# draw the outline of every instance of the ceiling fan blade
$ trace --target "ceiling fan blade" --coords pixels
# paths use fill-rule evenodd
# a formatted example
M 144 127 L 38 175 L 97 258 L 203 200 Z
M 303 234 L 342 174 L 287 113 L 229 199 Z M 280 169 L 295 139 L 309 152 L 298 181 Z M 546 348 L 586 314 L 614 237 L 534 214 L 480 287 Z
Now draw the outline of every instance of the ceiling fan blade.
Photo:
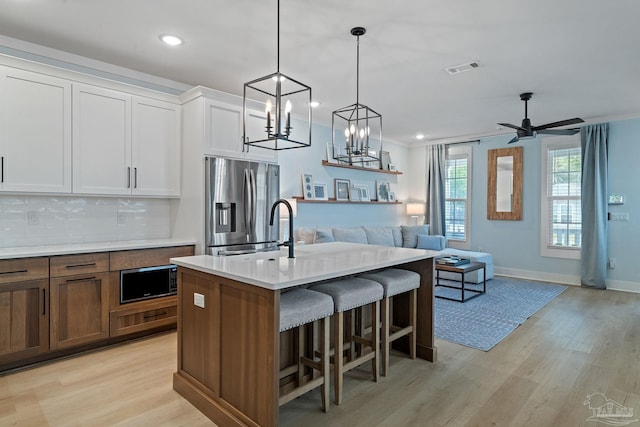
M 519 130 L 525 131 L 524 127 L 523 129 L 522 127 L 507 123 L 497 123 L 498 125 L 514 129 Z
M 508 144 L 511 144 L 517 142 L 519 139 L 519 137 L 515 136 L 517 137 L 515 137 L 508 142 Z
M 549 123 L 538 126 L 534 126 L 532 129 L 536 131 L 550 128 L 563 126 L 576 124 L 585 122 L 583 120 L 579 118 L 572 118 L 574 119 L 570 119 Z
M 541 130 L 536 133 L 540 134 L 559 135 L 573 135 L 581 131 L 579 130 L 581 129 L 549 129 L 547 130 Z

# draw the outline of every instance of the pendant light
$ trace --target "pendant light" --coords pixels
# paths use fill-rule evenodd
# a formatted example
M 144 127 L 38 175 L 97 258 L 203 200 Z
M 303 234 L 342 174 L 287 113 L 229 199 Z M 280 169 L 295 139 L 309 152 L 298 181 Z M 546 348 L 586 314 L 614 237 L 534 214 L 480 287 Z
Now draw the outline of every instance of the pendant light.
M 243 142 L 248 149 L 252 146 L 273 150 L 282 150 L 307 147 L 311 145 L 311 87 L 304 84 L 280 72 L 280 0 L 277 0 L 277 72 L 251 81 L 244 84 L 243 103 Z M 248 104 L 258 107 L 260 111 L 264 111 L 263 117 L 250 110 Z M 295 123 L 291 116 L 295 115 Z
M 359 38 L 366 33 L 366 29 L 362 27 L 355 27 L 351 29 L 351 34 L 357 38 L 356 81 L 356 103 L 334 111 L 332 115 L 332 136 L 333 158 L 342 163 L 367 167 L 381 168 L 382 132 L 382 116 L 373 110 L 359 102 Z

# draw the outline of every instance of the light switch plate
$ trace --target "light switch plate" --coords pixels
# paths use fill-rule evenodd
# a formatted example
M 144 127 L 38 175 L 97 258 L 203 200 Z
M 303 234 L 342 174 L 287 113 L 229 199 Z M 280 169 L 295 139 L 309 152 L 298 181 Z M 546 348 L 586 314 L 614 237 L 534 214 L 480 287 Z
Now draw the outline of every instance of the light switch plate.
M 201 308 L 205 308 L 205 299 L 204 295 L 198 293 L 194 293 L 194 305 Z

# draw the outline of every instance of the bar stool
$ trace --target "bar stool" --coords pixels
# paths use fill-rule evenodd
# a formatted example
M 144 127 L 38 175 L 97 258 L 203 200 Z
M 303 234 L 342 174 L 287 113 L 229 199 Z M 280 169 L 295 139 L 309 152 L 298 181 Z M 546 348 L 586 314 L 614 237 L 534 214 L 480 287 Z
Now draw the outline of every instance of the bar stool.
M 324 412 L 328 412 L 330 388 L 329 384 L 330 372 L 330 317 L 334 311 L 333 299 L 326 294 L 306 289 L 299 288 L 282 293 L 280 297 L 280 333 L 295 328 L 298 335 L 298 344 L 294 351 L 294 363 L 280 370 L 280 379 L 296 373 L 296 387 L 279 396 L 279 407 L 309 391 L 321 386 L 322 408 Z M 311 359 L 305 356 L 305 346 L 304 331 L 305 325 L 320 320 L 320 342 L 319 361 L 315 361 L 312 348 Z M 320 372 L 320 376 L 305 382 L 304 365 Z
M 333 354 L 334 376 L 334 402 L 338 405 L 342 402 L 343 381 L 344 373 L 368 361 L 372 361 L 372 371 L 373 379 L 377 382 L 379 378 L 378 363 L 380 351 L 380 336 L 378 327 L 372 328 L 371 339 L 360 335 L 354 335 L 349 338 L 362 346 L 371 348 L 371 352 L 361 354 L 357 356 L 350 352 L 350 356 L 345 364 L 344 357 L 344 323 L 345 313 L 354 309 L 362 310 L 364 306 L 371 305 L 371 319 L 373 325 L 379 325 L 380 319 L 379 301 L 383 298 L 383 289 L 381 285 L 374 281 L 362 278 L 352 277 L 344 279 L 327 282 L 310 287 L 312 290 L 330 295 L 333 299 L 335 312 L 333 316 Z
M 381 271 L 361 274 L 359 277 L 375 281 L 381 284 L 384 290 L 384 297 L 382 301 L 381 318 L 382 316 L 382 357 L 381 372 L 382 376 L 386 376 L 389 369 L 389 358 L 391 343 L 401 337 L 409 335 L 409 354 L 411 359 L 415 359 L 416 355 L 416 334 L 417 312 L 417 290 L 420 286 L 420 275 L 415 272 L 401 269 L 389 268 Z M 392 305 L 391 301 L 394 296 L 402 294 L 409 291 L 409 305 L 408 309 L 409 317 L 408 321 L 410 325 L 403 327 L 393 325 Z

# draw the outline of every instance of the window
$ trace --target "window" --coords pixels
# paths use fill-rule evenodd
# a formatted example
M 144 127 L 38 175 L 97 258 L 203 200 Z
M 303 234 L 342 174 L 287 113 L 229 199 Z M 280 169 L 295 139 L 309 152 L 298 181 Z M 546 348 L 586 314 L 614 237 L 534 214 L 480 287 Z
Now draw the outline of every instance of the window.
M 543 139 L 542 149 L 543 169 L 542 179 L 541 242 L 541 256 L 579 259 L 580 254 L 582 221 L 581 214 L 581 165 L 582 157 L 579 136 Z
M 470 201 L 469 197 L 470 193 L 470 181 L 471 177 L 470 168 L 471 147 L 467 147 L 453 146 L 448 148 L 446 161 L 445 182 L 445 235 L 454 246 L 465 248 L 470 245 L 469 238 L 469 212 Z M 455 243 L 461 243 L 461 245 L 455 245 Z

